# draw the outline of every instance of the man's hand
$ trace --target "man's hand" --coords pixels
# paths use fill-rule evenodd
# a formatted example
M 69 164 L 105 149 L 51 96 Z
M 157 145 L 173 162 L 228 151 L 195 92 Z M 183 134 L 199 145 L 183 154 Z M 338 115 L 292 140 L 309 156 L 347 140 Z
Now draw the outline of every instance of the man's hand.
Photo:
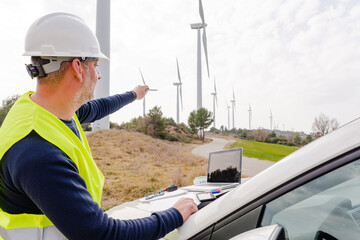
M 193 213 L 198 211 L 197 205 L 192 198 L 182 198 L 180 199 L 172 206 L 180 212 L 183 218 L 183 222 L 185 222 L 189 217 Z
M 149 88 L 147 85 L 141 86 L 139 85 L 132 90 L 136 93 L 137 97 L 136 99 L 139 100 L 143 98 L 146 94 L 148 92 Z

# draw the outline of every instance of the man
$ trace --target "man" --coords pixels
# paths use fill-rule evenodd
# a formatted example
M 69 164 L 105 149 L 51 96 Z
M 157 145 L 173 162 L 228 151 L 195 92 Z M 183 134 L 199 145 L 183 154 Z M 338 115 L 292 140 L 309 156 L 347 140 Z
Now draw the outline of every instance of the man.
M 98 59 L 108 59 L 101 51 L 96 37 L 81 19 L 73 15 L 64 13 L 53 13 L 40 18 L 32 24 L 28 31 L 25 42 L 25 56 L 31 56 L 32 63 L 26 66 L 31 77 L 37 77 L 36 92 L 29 92 L 20 97 L 8 114 L 0 130 L 0 239 L 72 239 L 157 239 L 181 225 L 192 213 L 197 211 L 197 207 L 192 199 L 181 199 L 170 209 L 162 212 L 154 213 L 148 218 L 123 221 L 113 219 L 104 214 L 100 206 L 104 178 L 92 158 L 89 146 L 80 124 L 97 120 L 117 110 L 136 99 L 142 99 L 148 90 L 148 86 L 137 86 L 134 91 L 88 102 L 93 96 L 96 83 L 102 77 L 96 68 Z

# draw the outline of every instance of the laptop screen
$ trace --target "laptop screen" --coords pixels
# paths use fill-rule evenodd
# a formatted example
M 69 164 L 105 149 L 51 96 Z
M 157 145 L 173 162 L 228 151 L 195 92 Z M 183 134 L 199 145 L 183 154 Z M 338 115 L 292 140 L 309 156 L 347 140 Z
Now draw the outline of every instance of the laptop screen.
M 242 153 L 242 148 L 237 148 L 233 149 L 209 153 L 209 157 L 208 171 L 207 182 L 221 182 L 232 183 L 236 182 L 240 183 L 241 179 L 241 175 Z

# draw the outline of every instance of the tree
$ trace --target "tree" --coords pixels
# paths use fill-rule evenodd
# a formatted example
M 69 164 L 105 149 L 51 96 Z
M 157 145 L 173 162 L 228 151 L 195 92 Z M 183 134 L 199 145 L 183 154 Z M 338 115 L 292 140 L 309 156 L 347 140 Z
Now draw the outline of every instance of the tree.
M 166 119 L 162 118 L 162 114 L 161 107 L 155 106 L 153 109 L 149 110 L 148 116 L 149 118 L 149 123 L 150 123 L 147 129 L 148 134 L 155 137 L 159 137 L 160 134 L 163 134 L 161 133 L 165 128 L 165 120 Z
M 331 119 L 324 114 L 322 112 L 317 119 L 316 117 L 312 126 L 312 129 L 314 133 L 315 138 L 317 138 L 325 135 L 333 131 L 339 127 L 339 123 L 335 118 Z
M 276 136 L 276 133 L 273 131 L 271 131 L 268 135 L 268 137 L 273 138 L 277 137 Z
M 202 136 L 202 140 L 204 140 L 205 136 L 204 130 L 210 126 L 213 121 L 213 116 L 212 112 L 208 111 L 207 109 L 202 107 L 197 111 L 196 118 L 197 125 L 200 131 L 203 132 Z
M 193 134 L 195 134 L 197 130 L 196 117 L 196 112 L 195 110 L 191 112 L 188 119 L 188 124 L 190 129 Z
M 10 109 L 16 101 L 20 96 L 21 95 L 14 95 L 11 97 L 9 97 L 2 101 L 2 107 L 0 107 L 0 126 L 1 126 L 4 120 Z
M 243 133 L 241 133 L 240 138 L 245 139 L 246 139 L 248 134 L 248 130 L 244 129 L 245 130 L 241 132 Z
M 313 140 L 311 135 L 308 134 L 305 139 L 306 143 L 309 143 Z
M 298 133 L 297 133 L 294 138 L 293 140 L 294 144 L 298 146 L 301 145 L 301 138 Z
M 205 108 L 201 108 L 196 111 L 197 110 L 195 110 L 191 112 L 189 117 L 188 120 L 189 127 L 194 131 L 199 130 L 201 134 L 200 136 L 201 140 L 204 140 L 205 139 L 205 135 L 204 130 L 210 126 L 213 121 L 213 114 Z
M 220 132 L 224 132 L 225 130 L 224 126 L 222 124 L 220 127 Z
M 267 136 L 267 132 L 264 129 L 260 128 L 258 129 L 253 132 L 254 140 L 260 142 L 264 142 Z

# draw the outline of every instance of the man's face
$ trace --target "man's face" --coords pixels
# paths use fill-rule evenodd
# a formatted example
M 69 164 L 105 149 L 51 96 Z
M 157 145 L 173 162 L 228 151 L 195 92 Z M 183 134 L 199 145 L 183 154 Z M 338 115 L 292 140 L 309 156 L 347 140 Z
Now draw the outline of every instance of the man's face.
M 98 63 L 98 61 L 89 61 L 84 63 L 82 67 L 84 68 L 83 74 L 84 84 L 83 90 L 81 96 L 81 101 L 84 103 L 94 98 L 94 93 L 96 84 L 99 79 L 101 79 L 101 75 L 97 69 Z

